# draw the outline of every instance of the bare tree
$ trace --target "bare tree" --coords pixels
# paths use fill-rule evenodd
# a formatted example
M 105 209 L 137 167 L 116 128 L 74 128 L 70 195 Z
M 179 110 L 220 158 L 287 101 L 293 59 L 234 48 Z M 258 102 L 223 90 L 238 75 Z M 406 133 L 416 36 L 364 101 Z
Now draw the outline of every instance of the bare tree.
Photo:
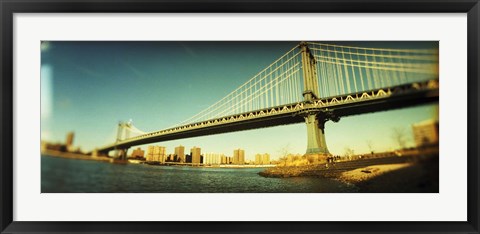
M 280 163 L 280 165 L 282 165 L 286 166 L 287 165 L 288 157 L 289 153 L 290 155 L 290 147 L 288 143 L 287 145 L 282 148 L 278 151 L 280 155 L 279 161 Z
M 406 146 L 407 139 L 406 133 L 406 129 L 402 127 L 395 127 L 397 128 L 393 128 L 392 137 L 392 138 L 399 147 L 400 149 L 404 149 Z
M 345 156 L 353 156 L 354 154 L 354 150 L 353 149 L 349 147 L 345 147 L 344 151 L 345 149 Z
M 372 140 L 367 140 L 367 142 L 366 142 L 369 150 L 373 155 L 374 149 Z
M 280 149 L 278 151 L 281 157 L 287 157 L 290 153 L 290 145 L 288 144 L 286 145 Z

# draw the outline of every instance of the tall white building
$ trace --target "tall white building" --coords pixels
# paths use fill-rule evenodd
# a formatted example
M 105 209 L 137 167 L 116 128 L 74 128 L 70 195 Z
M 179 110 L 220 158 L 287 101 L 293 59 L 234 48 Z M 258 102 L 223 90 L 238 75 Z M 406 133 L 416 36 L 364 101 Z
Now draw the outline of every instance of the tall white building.
M 221 163 L 221 155 L 216 153 L 206 153 L 204 157 L 204 161 L 203 163 L 207 165 L 217 165 Z
M 162 146 L 148 146 L 147 151 L 146 161 L 148 161 L 164 163 L 166 158 L 166 147 Z
M 439 140 L 439 126 L 438 121 L 432 119 L 430 120 L 426 120 L 412 125 L 412 128 L 415 142 L 417 147 L 419 147 L 438 144 Z

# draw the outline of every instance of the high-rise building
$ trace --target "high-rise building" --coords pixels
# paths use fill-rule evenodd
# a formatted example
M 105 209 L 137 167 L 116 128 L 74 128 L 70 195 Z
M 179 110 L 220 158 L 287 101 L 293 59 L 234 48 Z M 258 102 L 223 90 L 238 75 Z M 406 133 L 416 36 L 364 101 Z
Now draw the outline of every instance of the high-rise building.
M 257 165 L 261 165 L 262 163 L 262 155 L 260 154 L 256 154 L 255 157 L 255 164 Z
M 234 149 L 233 164 L 243 165 L 245 162 L 245 157 L 244 150 L 242 149 L 236 149 L 235 151 Z
M 227 157 L 224 155 L 222 155 L 221 158 L 221 164 L 227 164 Z
M 270 155 L 267 153 L 263 154 L 256 154 L 255 157 L 255 164 L 258 165 L 263 165 L 270 164 Z
M 415 141 L 417 147 L 421 147 L 426 146 L 438 144 L 439 140 L 439 125 L 438 121 L 431 119 L 433 120 L 426 120 L 412 125 L 412 128 Z
M 185 151 L 185 147 L 181 145 L 177 147 L 175 147 L 175 155 L 177 156 L 177 160 L 179 160 L 179 162 L 184 163 L 186 162 L 185 154 L 184 149 Z
M 151 145 L 147 147 L 147 153 L 146 158 L 145 156 L 147 162 L 149 161 L 153 161 L 153 150 L 154 146 Z
M 232 158 L 232 164 L 238 164 L 239 158 L 238 150 L 234 150 L 234 154 Z
M 74 132 L 70 132 L 67 135 L 66 140 L 66 144 L 65 144 L 67 152 L 68 151 L 72 151 L 74 138 Z
M 211 153 L 205 153 L 204 157 L 203 158 L 203 164 L 207 164 L 205 165 L 211 164 L 212 159 L 211 157 Z
M 197 147 L 194 146 L 191 150 L 192 164 L 200 164 L 201 162 L 201 148 Z
M 166 159 L 166 148 L 162 146 L 148 146 L 147 150 L 147 154 L 146 161 L 150 161 L 164 163 Z
M 143 150 L 139 147 L 136 149 L 134 149 L 131 155 L 131 158 L 144 158 L 145 151 Z
M 270 155 L 267 153 L 266 153 L 262 155 L 262 159 L 261 162 L 262 160 L 262 165 L 265 165 L 270 164 Z
M 239 161 L 238 163 L 242 165 L 245 164 L 245 155 L 244 150 L 241 150 L 239 154 Z
M 220 154 L 212 153 L 206 153 L 204 157 L 204 161 L 203 163 L 207 165 L 217 165 L 221 163 L 221 156 Z

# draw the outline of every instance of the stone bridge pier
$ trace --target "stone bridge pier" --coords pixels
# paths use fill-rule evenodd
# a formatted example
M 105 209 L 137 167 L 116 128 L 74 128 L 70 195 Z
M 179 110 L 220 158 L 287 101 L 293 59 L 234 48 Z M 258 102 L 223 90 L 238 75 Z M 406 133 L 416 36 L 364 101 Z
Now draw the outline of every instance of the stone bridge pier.
M 307 148 L 306 153 L 307 159 L 311 162 L 325 162 L 328 156 L 331 156 L 326 143 L 325 134 L 325 123 L 330 120 L 336 122 L 340 120 L 332 111 L 327 110 L 323 111 L 308 111 L 303 114 L 307 128 Z

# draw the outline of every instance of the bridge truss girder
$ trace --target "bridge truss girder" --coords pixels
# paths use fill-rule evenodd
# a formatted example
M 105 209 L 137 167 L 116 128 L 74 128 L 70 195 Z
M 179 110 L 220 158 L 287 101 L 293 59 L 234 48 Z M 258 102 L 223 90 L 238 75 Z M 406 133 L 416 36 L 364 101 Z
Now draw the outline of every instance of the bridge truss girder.
M 439 97 L 438 80 L 432 80 L 419 83 L 407 84 L 383 90 L 383 89 L 368 91 L 341 96 L 321 99 L 300 103 L 294 103 L 263 110 L 224 117 L 186 125 L 154 132 L 139 136 L 107 146 L 98 149 L 98 152 L 104 154 L 111 150 L 127 148 L 138 145 L 194 137 L 261 128 L 305 122 L 305 113 L 310 113 L 307 111 L 321 111 L 324 113 L 331 113 L 328 111 L 333 111 L 334 115 L 326 119 L 335 121 L 335 118 L 376 112 L 438 102 Z

